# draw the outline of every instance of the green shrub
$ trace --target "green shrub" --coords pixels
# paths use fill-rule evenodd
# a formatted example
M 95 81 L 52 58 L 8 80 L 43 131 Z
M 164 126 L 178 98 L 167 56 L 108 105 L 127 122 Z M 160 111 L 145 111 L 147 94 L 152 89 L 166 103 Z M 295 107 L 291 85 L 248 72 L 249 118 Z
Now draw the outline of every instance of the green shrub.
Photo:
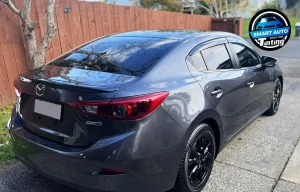
M 11 144 L 9 135 L 8 130 L 6 127 L 8 121 L 11 114 L 11 111 L 13 107 L 13 105 L 8 105 L 8 106 L 1 108 L 0 109 L 0 164 L 9 163 L 15 162 L 14 161 L 14 155 Z

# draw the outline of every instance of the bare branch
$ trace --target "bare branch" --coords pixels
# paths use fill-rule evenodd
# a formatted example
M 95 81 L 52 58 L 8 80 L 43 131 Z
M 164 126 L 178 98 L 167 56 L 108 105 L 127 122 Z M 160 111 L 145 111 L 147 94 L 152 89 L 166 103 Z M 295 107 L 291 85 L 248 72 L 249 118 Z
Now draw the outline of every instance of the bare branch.
M 216 17 L 216 14 L 210 9 L 203 5 L 199 4 L 198 6 L 206 10 L 214 17 Z
M 47 31 L 43 37 L 41 44 L 39 48 L 40 51 L 46 51 L 50 44 L 52 39 L 54 36 L 56 32 L 57 28 L 55 23 L 54 12 L 55 0 L 47 0 Z
M 37 25 L 35 22 L 31 21 L 30 17 L 31 5 L 31 0 L 24 0 L 24 6 L 23 10 L 21 10 L 20 16 L 22 23 L 22 27 L 24 35 L 28 50 L 28 56 L 31 69 L 34 65 L 35 55 L 37 49 L 35 33 L 34 31 Z
M 32 21 L 31 22 L 30 16 L 31 4 L 31 0 L 25 0 L 24 3 L 24 7 L 20 14 L 20 19 L 21 17 L 22 23 L 25 27 L 26 25 L 26 28 L 29 32 L 34 31 L 36 27 L 36 23 Z
M 0 0 L 0 2 L 2 2 L 8 6 L 14 13 L 20 16 L 21 12 L 20 10 L 16 8 L 16 6 L 10 1 L 12 0 Z
M 23 19 L 30 20 L 30 16 L 31 4 L 31 0 L 25 0 L 24 3 L 24 7 L 22 11 L 21 12 L 21 19 Z

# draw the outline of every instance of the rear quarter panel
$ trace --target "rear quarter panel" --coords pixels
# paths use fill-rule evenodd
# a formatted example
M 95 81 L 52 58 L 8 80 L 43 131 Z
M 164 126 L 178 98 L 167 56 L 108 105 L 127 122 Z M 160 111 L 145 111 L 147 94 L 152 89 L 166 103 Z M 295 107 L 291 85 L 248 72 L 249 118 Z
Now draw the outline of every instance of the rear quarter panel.
M 164 109 L 175 122 L 180 125 L 184 132 L 178 132 L 179 136 L 176 138 L 181 138 L 182 143 L 186 143 L 192 131 L 196 126 L 192 123 L 196 120 L 198 124 L 206 118 L 217 118 L 216 120 L 219 124 L 218 114 L 212 110 L 214 109 L 197 81 L 192 76 L 188 68 L 186 61 L 186 57 L 193 48 L 207 39 L 200 37 L 196 37 L 182 42 L 169 53 L 137 82 L 123 89 L 115 95 L 118 97 L 123 97 L 157 92 L 168 91 L 169 95 L 162 105 Z M 204 116 L 206 110 L 210 110 L 211 112 Z M 165 123 L 161 122 L 162 130 Z

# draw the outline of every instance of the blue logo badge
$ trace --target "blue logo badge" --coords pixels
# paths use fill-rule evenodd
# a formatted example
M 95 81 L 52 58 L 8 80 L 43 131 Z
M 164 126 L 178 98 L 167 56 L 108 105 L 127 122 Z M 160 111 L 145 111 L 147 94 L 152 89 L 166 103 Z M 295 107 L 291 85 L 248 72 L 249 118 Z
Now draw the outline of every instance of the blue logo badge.
M 291 31 L 290 23 L 287 17 L 281 12 L 277 10 L 273 9 L 266 9 L 257 13 L 251 20 L 249 26 L 249 31 L 250 37 L 253 43 L 258 47 L 264 50 L 270 51 L 279 49 L 283 47 L 288 41 L 290 37 Z

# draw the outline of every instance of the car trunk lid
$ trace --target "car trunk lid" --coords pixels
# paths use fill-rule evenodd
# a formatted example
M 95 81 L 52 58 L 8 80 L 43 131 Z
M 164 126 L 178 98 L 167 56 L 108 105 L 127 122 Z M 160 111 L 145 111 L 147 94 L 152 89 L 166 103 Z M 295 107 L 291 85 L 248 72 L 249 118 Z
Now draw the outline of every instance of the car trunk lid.
M 69 102 L 90 101 L 107 101 L 114 97 L 118 90 L 138 80 L 139 77 L 96 71 L 47 65 L 31 71 L 20 76 L 16 83 L 21 93 L 19 112 L 23 126 L 28 130 L 38 135 L 53 141 L 73 146 L 89 146 L 96 142 L 101 136 L 105 129 L 106 119 L 90 115 L 79 113 L 72 106 L 68 104 Z

